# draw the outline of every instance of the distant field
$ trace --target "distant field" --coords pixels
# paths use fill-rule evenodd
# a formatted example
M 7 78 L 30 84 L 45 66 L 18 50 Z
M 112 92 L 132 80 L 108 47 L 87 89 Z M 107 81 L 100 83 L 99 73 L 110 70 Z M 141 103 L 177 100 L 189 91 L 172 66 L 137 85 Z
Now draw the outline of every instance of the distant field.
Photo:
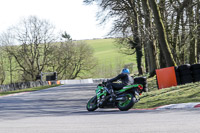
M 112 67 L 114 69 L 120 69 L 116 67 L 122 67 L 126 64 L 134 63 L 133 64 L 135 67 L 134 66 L 134 71 L 138 70 L 136 68 L 136 59 L 135 55 L 126 55 L 119 52 L 119 50 L 115 45 L 116 43 L 114 39 L 99 39 L 95 40 L 86 40 L 85 42 L 91 46 L 94 50 L 94 55 L 98 60 L 98 64 L 99 66 Z
M 114 39 L 100 39 L 96 40 L 86 40 L 86 43 L 93 47 L 95 52 L 95 57 L 97 57 L 100 62 L 103 63 L 107 63 L 111 61 L 114 65 L 117 61 L 122 60 L 123 60 L 123 62 L 127 63 L 131 63 L 135 62 L 136 59 L 135 56 L 126 55 L 119 52 L 119 49 L 115 46 L 116 42 L 115 43 Z

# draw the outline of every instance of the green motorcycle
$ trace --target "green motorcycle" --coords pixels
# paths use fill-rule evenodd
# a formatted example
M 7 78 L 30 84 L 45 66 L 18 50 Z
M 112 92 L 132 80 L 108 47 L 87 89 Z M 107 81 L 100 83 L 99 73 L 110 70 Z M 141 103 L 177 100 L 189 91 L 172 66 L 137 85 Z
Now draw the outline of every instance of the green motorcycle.
M 86 106 L 87 110 L 90 111 L 94 111 L 98 108 L 116 108 L 116 107 L 121 111 L 126 111 L 133 107 L 133 105 L 139 101 L 139 95 L 141 95 L 144 90 L 142 89 L 144 89 L 142 84 L 138 84 L 128 85 L 119 90 L 115 91 L 114 92 L 116 96 L 114 99 L 107 93 L 106 86 L 106 82 L 102 82 L 102 84 L 99 84 L 97 87 L 96 91 L 96 96 L 92 97 L 88 102 Z

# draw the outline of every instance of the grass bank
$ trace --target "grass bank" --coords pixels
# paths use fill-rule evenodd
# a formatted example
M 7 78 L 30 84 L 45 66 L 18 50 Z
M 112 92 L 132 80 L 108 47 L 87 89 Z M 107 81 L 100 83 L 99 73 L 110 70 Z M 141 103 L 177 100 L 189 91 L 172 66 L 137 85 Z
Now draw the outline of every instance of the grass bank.
M 0 96 L 2 96 L 12 94 L 24 92 L 27 92 L 36 91 L 49 88 L 59 86 L 61 85 L 52 85 L 50 86 L 45 86 L 30 88 L 24 89 L 12 91 L 4 92 L 0 92 Z
M 145 93 L 144 92 L 140 98 L 142 99 L 137 103 L 135 104 L 134 108 L 140 109 L 145 108 L 152 108 L 164 105 L 181 103 L 198 102 L 200 102 L 200 82 L 195 82 L 197 83 L 192 83 L 184 85 L 182 85 L 174 87 L 167 88 L 159 90 L 156 90 L 158 89 Z

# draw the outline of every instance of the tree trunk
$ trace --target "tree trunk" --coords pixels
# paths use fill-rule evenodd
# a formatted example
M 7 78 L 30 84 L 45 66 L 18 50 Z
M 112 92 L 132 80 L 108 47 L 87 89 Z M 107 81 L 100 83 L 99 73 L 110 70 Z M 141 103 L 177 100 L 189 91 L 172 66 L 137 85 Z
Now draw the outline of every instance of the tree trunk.
M 183 16 L 184 12 L 182 12 L 181 17 L 181 27 L 182 31 L 181 32 L 181 40 L 179 46 L 179 53 L 180 51 L 179 58 L 179 63 L 181 64 L 185 64 L 185 46 L 184 48 L 186 32 L 184 18 L 184 14 Z
M 142 56 L 143 56 L 142 52 L 142 48 L 139 36 L 139 21 L 138 14 L 136 9 L 135 2 L 130 3 L 132 4 L 133 12 L 134 12 L 135 20 L 134 27 L 132 26 L 133 35 L 134 41 L 135 44 L 134 44 L 136 47 L 135 46 L 136 50 L 137 66 L 139 74 L 140 75 L 144 74 L 143 73 L 142 66 Z
M 144 47 L 147 48 L 146 53 L 147 51 L 148 59 L 147 57 L 148 61 L 147 61 L 148 63 L 148 68 L 150 76 L 151 77 L 155 75 L 155 71 L 158 67 L 158 63 L 156 51 L 156 45 L 154 40 L 153 39 L 152 34 L 153 36 L 152 27 L 152 23 L 151 18 L 152 18 L 149 5 L 148 2 L 148 0 L 142 0 L 142 3 L 144 12 L 145 22 L 146 32 L 146 36 L 148 36 L 146 40 L 148 41 L 144 44 L 148 45 Z M 148 31 L 150 32 L 147 32 Z
M 179 7 L 175 8 L 176 10 L 176 14 L 177 14 L 176 18 L 174 31 L 173 35 L 172 48 L 173 46 L 172 52 L 173 56 L 177 63 L 178 59 L 177 51 L 178 43 L 178 39 L 179 33 L 180 23 L 181 17 L 183 13 L 184 8 L 188 6 L 190 4 L 191 0 L 184 0 L 180 5 Z
M 197 0 L 198 4 L 197 5 L 196 17 L 197 23 L 197 60 L 199 64 L 200 62 L 200 0 Z
M 194 17 L 193 16 L 194 14 L 192 6 L 190 5 L 188 9 L 189 21 L 190 34 L 189 38 L 190 36 L 190 47 L 189 51 L 190 49 L 190 54 L 189 63 L 191 64 L 195 64 L 197 62 L 196 57 L 196 40 L 195 39 L 193 29 L 194 31 Z M 193 1 L 194 0 L 191 0 L 191 4 Z
M 13 82 L 12 77 L 13 79 L 13 75 L 12 62 L 12 56 L 8 56 L 9 63 L 9 67 L 10 77 L 10 84 L 14 83 Z
M 150 5 L 153 11 L 155 24 L 156 24 L 156 27 L 158 31 L 159 42 L 161 47 L 161 49 L 163 53 L 164 59 L 166 60 L 166 64 L 167 66 L 165 67 L 175 66 L 176 64 L 173 57 L 170 49 L 169 46 L 167 39 L 165 28 L 163 24 L 161 16 L 158 5 L 157 4 L 155 0 L 149 0 Z

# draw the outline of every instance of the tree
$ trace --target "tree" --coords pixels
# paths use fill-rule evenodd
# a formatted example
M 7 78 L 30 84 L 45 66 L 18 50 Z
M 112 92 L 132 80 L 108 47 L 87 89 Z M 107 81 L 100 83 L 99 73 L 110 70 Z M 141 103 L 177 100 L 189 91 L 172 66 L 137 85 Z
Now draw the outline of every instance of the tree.
M 51 45 L 49 45 L 55 41 L 55 37 L 53 33 L 54 31 L 54 26 L 49 23 L 48 21 L 40 19 L 35 16 L 31 16 L 26 19 L 24 19 L 17 25 L 12 28 L 11 33 L 14 35 L 12 36 L 19 45 L 18 46 L 14 46 L 15 48 L 16 49 L 12 49 L 10 46 L 6 49 L 9 54 L 14 57 L 20 68 L 23 73 L 22 76 L 23 80 L 29 81 L 31 80 L 32 81 L 36 80 L 36 76 L 39 75 L 48 63 L 49 59 L 48 57 L 51 53 L 52 52 Z M 12 45 L 14 44 L 9 44 Z
M 8 79 L 10 79 L 10 83 L 13 83 L 13 81 L 17 81 L 19 79 L 17 78 L 12 78 L 15 76 L 12 76 L 16 73 L 18 73 L 17 68 L 18 70 L 18 67 L 15 62 L 13 56 L 12 56 L 8 53 L 7 49 L 11 49 L 14 50 L 15 48 L 9 45 L 14 43 L 13 36 L 9 29 L 8 28 L 7 32 L 3 32 L 0 36 L 0 41 L 2 45 L 1 49 L 1 53 L 0 51 L 2 58 L 3 56 L 3 61 L 2 59 L 4 68 L 5 72 L 4 70 L 5 75 L 10 75 L 5 77 Z
M 190 56 L 189 62 L 190 64 L 194 64 L 197 63 L 197 59 L 196 56 L 197 58 L 196 49 L 196 45 L 195 47 L 196 43 L 196 40 L 194 36 L 194 29 L 195 25 L 194 20 L 195 19 L 194 16 L 193 6 L 191 4 L 188 8 L 188 13 L 189 17 L 188 15 L 189 21 L 189 27 L 190 29 L 189 33 L 190 31 L 189 35 L 190 33 L 189 39 L 190 37 L 190 54 L 189 58 Z M 193 0 L 190 0 L 191 3 L 193 3 Z
M 90 4 L 95 1 L 101 9 L 97 14 L 99 15 L 97 15 L 101 21 L 101 24 L 104 23 L 111 18 L 115 18 L 115 20 L 113 24 L 114 25 L 112 30 L 111 30 L 110 34 L 115 34 L 121 35 L 116 38 L 122 38 L 117 40 L 120 44 L 121 45 L 126 45 L 124 47 L 128 46 L 129 51 L 132 51 L 131 54 L 136 53 L 137 62 L 137 66 L 139 74 L 141 75 L 143 74 L 142 65 L 142 56 L 143 56 L 142 52 L 142 48 L 140 35 L 139 26 L 140 28 L 139 21 L 139 17 L 137 11 L 136 4 L 135 6 L 136 1 L 134 0 L 100 0 L 102 1 L 94 0 L 85 0 L 84 2 L 88 4 Z M 124 53 L 130 55 L 130 52 L 128 53 Z
M 3 56 L 2 52 L 3 54 L 2 50 L 2 46 L 0 46 L 0 54 L 1 52 L 0 57 L 0 85 L 3 84 L 4 80 L 5 82 L 5 75 L 6 77 L 5 72 L 4 63 Z
M 200 0 L 197 0 L 197 6 L 196 13 L 197 27 L 197 60 L 200 64 Z
M 104 16 L 102 22 L 106 21 L 113 17 L 115 19 L 113 24 L 112 35 L 115 35 L 119 41 L 125 47 L 118 46 L 123 49 L 125 48 L 129 49 L 127 53 L 129 54 L 133 53 L 137 54 L 135 50 L 137 42 L 139 36 L 139 43 L 144 49 L 145 60 L 146 66 L 150 72 L 152 76 L 155 69 L 161 67 L 175 66 L 176 64 L 181 65 L 187 63 L 193 64 L 200 60 L 200 42 L 199 38 L 200 32 L 199 28 L 200 23 L 200 19 L 199 0 L 158 0 L 160 1 L 152 0 L 89 0 L 85 0 L 85 2 L 90 4 L 95 1 L 100 8 L 100 16 Z
M 54 50 L 51 56 L 51 61 L 50 61 L 48 66 L 50 71 L 56 71 L 58 75 L 58 79 L 72 79 L 84 77 L 89 77 L 89 73 L 96 65 L 96 60 L 93 56 L 93 51 L 91 47 L 85 43 L 83 42 L 78 42 L 66 41 L 59 44 L 58 44 L 53 47 Z
M 72 39 L 70 35 L 65 31 L 61 36 L 63 36 L 61 37 L 65 39 L 65 41 L 72 41 Z
M 149 0 L 142 0 L 142 5 L 144 13 L 145 23 L 145 29 L 144 29 L 146 37 L 144 38 L 146 38 L 144 44 L 145 42 L 145 53 L 147 53 L 147 61 L 149 69 L 147 70 L 149 70 L 149 74 L 150 76 L 154 76 L 155 74 L 155 70 L 159 68 L 159 64 L 158 62 L 156 50 L 157 50 L 156 45 L 156 41 L 154 40 L 153 33 L 153 32 L 152 15 L 148 1 Z
M 161 50 L 165 60 L 166 60 L 166 63 L 168 67 L 171 66 L 175 66 L 176 64 L 174 60 L 173 56 L 171 52 L 171 50 L 169 46 L 166 34 L 165 27 L 164 27 L 160 12 L 159 8 L 155 0 L 149 0 L 150 6 L 152 9 L 154 15 L 154 19 L 158 33 L 159 41 Z

